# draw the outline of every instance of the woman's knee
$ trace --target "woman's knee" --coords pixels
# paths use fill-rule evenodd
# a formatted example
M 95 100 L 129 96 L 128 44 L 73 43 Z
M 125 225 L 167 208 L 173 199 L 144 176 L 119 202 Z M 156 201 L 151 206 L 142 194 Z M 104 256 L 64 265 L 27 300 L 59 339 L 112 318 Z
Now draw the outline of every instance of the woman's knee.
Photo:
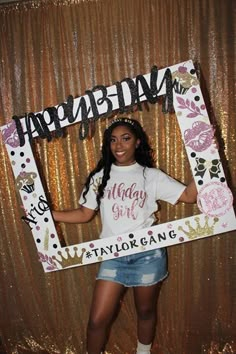
M 148 306 L 149 307 L 140 307 L 136 309 L 137 315 L 140 320 L 146 320 L 155 319 L 156 317 L 156 307 L 150 306 L 152 307 Z
M 91 330 L 99 330 L 99 329 L 107 327 L 109 324 L 109 319 L 103 316 L 90 316 L 88 323 L 88 329 Z

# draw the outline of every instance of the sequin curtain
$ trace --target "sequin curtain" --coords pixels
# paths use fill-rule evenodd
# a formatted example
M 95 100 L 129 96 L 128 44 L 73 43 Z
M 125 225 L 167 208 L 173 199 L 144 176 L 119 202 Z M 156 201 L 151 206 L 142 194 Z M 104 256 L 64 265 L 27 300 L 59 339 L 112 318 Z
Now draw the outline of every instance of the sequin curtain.
M 43 0 L 39 1 L 19 1 L 12 4 L 0 6 L 0 125 L 10 121 L 13 114 L 19 115 L 31 111 L 36 112 L 66 100 L 68 95 L 78 96 L 98 84 L 110 85 L 124 78 L 148 73 L 153 65 L 164 67 L 190 59 L 195 63 L 211 121 L 215 124 L 228 182 L 232 189 L 236 182 L 235 149 L 236 130 L 235 109 L 236 105 L 235 84 L 236 59 L 235 0 L 119 0 L 75 1 Z M 1 167 L 0 172 L 0 280 L 0 316 L 2 353 L 14 354 L 34 353 L 47 354 L 84 354 L 87 322 L 97 264 L 45 274 L 38 260 L 36 249 L 29 229 L 20 219 L 23 213 L 20 199 L 16 192 L 10 164 L 4 147 L 1 141 L 0 150 Z M 162 288 L 158 309 L 158 326 L 153 350 L 154 354 L 166 354 L 235 353 L 235 273 L 235 231 L 169 248 L 169 265 L 170 275 Z M 52 206 L 59 209 L 76 207 L 81 188 L 87 174 L 95 165 L 100 153 L 101 137 L 109 119 L 97 121 L 94 137 L 82 142 L 78 137 L 78 125 L 67 128 L 63 138 L 55 139 L 50 144 L 37 138 L 32 144 L 48 198 Z M 145 105 L 142 112 L 137 112 L 133 115 L 141 121 L 150 137 L 156 152 L 158 165 L 169 174 L 185 182 L 190 181 L 191 173 L 174 115 L 162 115 L 159 105 Z M 136 322 L 131 289 L 121 303 L 121 310 L 111 330 L 107 351 L 113 354 L 134 353 L 136 338 Z M 89 224 L 62 226 L 61 232 L 67 245 L 97 238 L 101 224 L 98 218 Z M 159 216 L 160 222 L 188 216 L 198 212 L 196 206 L 179 205 L 175 207 L 163 205 Z

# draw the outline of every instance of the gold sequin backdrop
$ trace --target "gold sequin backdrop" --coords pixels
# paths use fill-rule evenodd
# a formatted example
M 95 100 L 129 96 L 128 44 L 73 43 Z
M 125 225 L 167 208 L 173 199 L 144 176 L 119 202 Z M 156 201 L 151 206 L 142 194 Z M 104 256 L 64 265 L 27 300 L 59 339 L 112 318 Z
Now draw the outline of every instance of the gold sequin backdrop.
M 65 101 L 70 93 L 75 96 L 84 94 L 85 90 L 99 84 L 110 85 L 124 78 L 148 73 L 153 65 L 164 67 L 190 59 L 195 62 L 212 124 L 216 124 L 220 145 L 220 153 L 224 164 L 228 182 L 232 188 L 236 181 L 235 157 L 236 153 L 235 87 L 236 57 L 235 0 L 100 0 L 96 1 L 64 0 L 43 0 L 39 1 L 22 1 L 0 6 L 0 124 L 4 125 L 11 120 L 12 115 L 38 111 Z M 20 198 L 16 192 L 12 171 L 4 146 L 1 141 L 0 198 L 0 299 L 1 349 L 5 353 L 85 354 L 86 327 L 97 264 L 45 274 L 38 258 L 32 235 L 20 218 L 23 214 Z M 158 309 L 158 325 L 153 353 L 160 354 L 234 353 L 235 349 L 235 231 L 169 248 L 169 265 L 170 275 L 161 290 Z M 78 124 L 65 129 L 65 138 L 56 139 L 49 143 L 38 139 L 34 141 L 33 148 L 50 204 L 59 209 L 76 207 L 82 184 L 87 174 L 94 166 L 99 157 L 102 134 L 109 120 L 104 119 L 97 122 L 94 138 L 81 142 L 78 137 Z M 185 182 L 190 180 L 191 174 L 174 115 L 163 116 L 159 105 L 150 106 L 133 115 L 143 123 L 156 151 L 158 165 L 171 175 Z M 113 354 L 134 353 L 136 338 L 136 322 L 131 289 L 122 303 L 121 310 L 112 328 L 107 351 Z M 89 224 L 81 226 L 62 226 L 62 231 L 68 245 L 97 238 L 100 226 L 100 220 L 96 219 Z M 159 217 L 161 221 L 188 216 L 198 212 L 197 207 L 180 205 L 173 207 L 163 205 Z

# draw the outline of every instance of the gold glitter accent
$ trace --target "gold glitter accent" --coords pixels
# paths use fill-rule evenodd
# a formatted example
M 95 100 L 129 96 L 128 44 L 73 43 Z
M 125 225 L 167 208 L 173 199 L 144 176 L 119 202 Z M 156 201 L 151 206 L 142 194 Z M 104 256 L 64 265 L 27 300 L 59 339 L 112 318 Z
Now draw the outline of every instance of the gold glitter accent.
M 188 227 L 186 228 L 181 227 L 183 226 L 179 226 L 178 229 L 184 233 L 189 239 L 196 239 L 194 238 L 210 235 L 212 235 L 214 231 L 214 227 L 215 225 L 219 220 L 218 218 L 214 218 L 213 221 L 209 220 L 209 216 L 205 216 L 205 221 L 203 225 L 200 224 L 200 219 L 199 217 L 195 217 L 194 219 L 195 221 L 195 225 L 193 225 L 188 221 L 185 222 L 185 225 Z
M 193 76 L 187 72 L 186 73 L 182 73 L 178 71 L 176 71 L 172 73 L 172 78 L 173 82 L 175 79 L 179 84 L 185 88 L 190 88 L 191 86 L 195 86 L 199 84 L 198 80 Z
M 49 230 L 47 227 L 46 230 L 44 240 L 44 250 L 47 251 L 48 250 L 49 240 Z
M 71 255 L 69 248 L 65 248 L 66 256 L 64 255 L 62 251 L 58 251 L 58 255 L 60 256 L 59 260 L 56 256 L 52 256 L 52 259 L 60 264 L 62 268 L 66 268 L 72 266 L 80 264 L 83 264 L 83 257 L 86 250 L 85 248 L 82 248 L 80 255 L 77 254 L 78 249 L 77 247 L 73 247 L 74 253 L 75 254 Z

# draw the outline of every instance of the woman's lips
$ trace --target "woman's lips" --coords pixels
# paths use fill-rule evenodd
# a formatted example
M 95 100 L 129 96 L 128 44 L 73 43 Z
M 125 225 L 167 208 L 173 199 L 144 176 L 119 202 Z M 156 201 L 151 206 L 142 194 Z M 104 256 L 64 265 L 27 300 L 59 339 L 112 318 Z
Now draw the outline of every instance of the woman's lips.
M 115 154 L 120 157 L 121 157 L 126 153 L 124 152 L 116 152 Z

